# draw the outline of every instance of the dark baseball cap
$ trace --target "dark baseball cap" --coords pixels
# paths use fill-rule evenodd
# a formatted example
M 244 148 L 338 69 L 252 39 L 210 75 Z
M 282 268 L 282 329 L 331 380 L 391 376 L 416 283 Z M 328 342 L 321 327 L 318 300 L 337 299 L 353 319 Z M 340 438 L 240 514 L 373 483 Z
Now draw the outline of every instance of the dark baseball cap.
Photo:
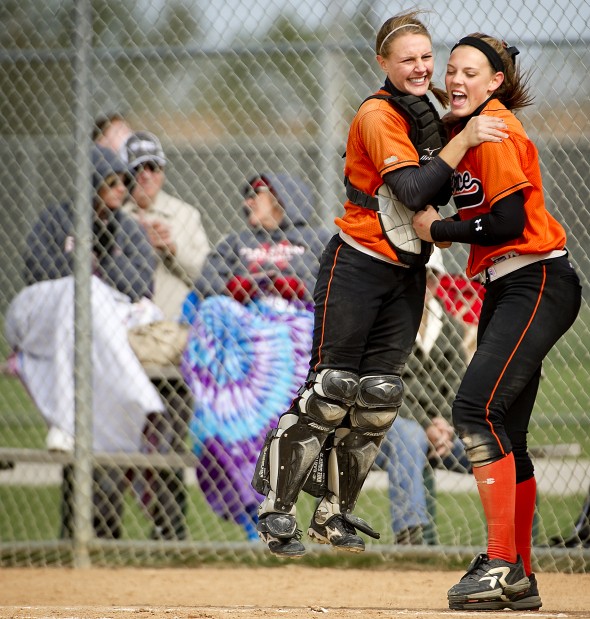
M 246 184 L 242 188 L 242 195 L 246 198 L 254 197 L 254 195 L 260 192 L 270 192 L 278 198 L 272 185 L 268 177 L 264 174 L 258 174 L 248 180 Z

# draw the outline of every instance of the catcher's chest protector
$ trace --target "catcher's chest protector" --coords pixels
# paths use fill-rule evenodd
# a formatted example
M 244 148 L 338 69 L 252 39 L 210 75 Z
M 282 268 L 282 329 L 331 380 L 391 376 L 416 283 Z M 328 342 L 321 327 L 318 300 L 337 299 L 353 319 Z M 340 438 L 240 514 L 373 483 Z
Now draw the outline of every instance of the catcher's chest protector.
M 372 202 L 366 201 L 362 205 L 377 211 L 382 230 L 386 238 L 395 251 L 400 261 L 409 266 L 417 266 L 426 264 L 432 251 L 432 244 L 423 241 L 417 237 L 412 225 L 413 212 L 400 201 L 386 184 L 382 184 Z M 437 154 L 446 142 L 444 130 L 439 116 L 431 102 L 425 97 L 418 97 L 414 95 L 384 95 L 376 94 L 367 98 L 363 103 L 371 99 L 379 99 L 386 100 L 405 116 L 411 125 L 409 137 L 418 154 L 421 165 L 427 162 Z
M 442 123 L 436 110 L 430 101 L 425 97 L 418 97 L 414 95 L 377 95 L 369 96 L 363 103 L 372 99 L 381 99 L 386 100 L 406 117 L 410 124 L 410 131 L 409 138 L 418 152 L 420 164 L 424 163 L 433 158 L 446 142 L 445 134 Z

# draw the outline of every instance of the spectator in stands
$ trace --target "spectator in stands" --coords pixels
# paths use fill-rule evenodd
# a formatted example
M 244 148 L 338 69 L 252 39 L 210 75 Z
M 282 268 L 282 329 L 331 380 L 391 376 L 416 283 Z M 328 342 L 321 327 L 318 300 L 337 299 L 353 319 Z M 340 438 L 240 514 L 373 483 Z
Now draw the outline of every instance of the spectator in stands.
M 165 171 L 167 160 L 159 140 L 154 134 L 146 131 L 139 131 L 130 135 L 124 145 L 128 165 L 134 179 L 130 193 L 131 198 L 124 206 L 124 211 L 131 214 L 144 228 L 157 255 L 157 265 L 155 279 L 154 301 L 168 320 L 177 320 L 180 316 L 182 304 L 193 283 L 199 274 L 211 248 L 197 208 L 167 193 L 163 189 L 166 179 Z
M 123 147 L 126 140 L 132 133 L 131 127 L 125 117 L 121 114 L 117 112 L 111 112 L 97 117 L 94 122 L 94 126 L 92 132 L 92 138 L 95 143 L 102 147 L 109 148 L 120 156 L 123 155 Z
M 404 398 L 398 417 L 386 436 L 378 464 L 387 471 L 392 526 L 397 544 L 438 543 L 434 524 L 434 485 L 432 466 L 440 466 L 465 473 L 469 467 L 464 450 L 450 423 L 452 399 L 466 367 L 462 339 L 462 327 L 445 309 L 437 296 L 440 278 L 445 272 L 441 249 L 435 247 L 427 266 L 427 285 L 424 311 L 416 341 L 402 377 L 405 385 Z
M 145 131 L 133 132 L 123 117 L 113 116 L 104 137 L 114 140 L 131 173 L 130 194 L 123 209 L 142 225 L 156 254 L 157 264 L 155 276 L 153 302 L 162 310 L 162 320 L 129 332 L 132 346 L 144 365 L 159 366 L 177 365 L 186 341 L 186 328 L 178 323 L 182 304 L 210 248 L 198 209 L 164 192 L 166 159 L 159 139 L 152 133 Z M 153 539 L 184 539 L 187 535 L 185 512 L 187 500 L 183 469 L 161 469 L 157 471 L 148 471 L 144 477 L 136 477 L 136 489 L 142 503 L 154 520 Z M 188 388 L 181 378 L 166 371 L 166 377 L 153 378 L 166 403 L 167 415 L 150 414 L 145 436 L 145 450 L 151 452 L 170 453 L 184 450 L 192 406 Z
M 93 270 L 97 276 L 115 289 L 124 294 L 133 302 L 152 297 L 156 259 L 146 234 L 136 222 L 120 209 L 127 192 L 124 182 L 127 171 L 125 164 L 109 149 L 95 145 L 92 150 L 93 181 Z M 28 238 L 24 256 L 25 264 L 24 280 L 28 284 L 72 275 L 75 237 L 74 222 L 74 206 L 71 201 L 61 204 L 51 205 L 42 211 Z
M 239 302 L 246 303 L 259 296 L 277 294 L 289 300 L 297 299 L 311 304 L 319 257 L 327 240 L 328 229 L 323 226 L 309 226 L 309 220 L 313 212 L 313 206 L 310 188 L 300 179 L 293 176 L 266 174 L 255 175 L 241 188 L 244 199 L 243 207 L 248 227 L 240 232 L 233 232 L 222 240 L 208 258 L 201 276 L 196 283 L 197 292 L 202 296 L 229 294 Z
M 266 433 L 295 395 L 296 389 L 307 374 L 307 364 L 313 328 L 312 295 L 322 249 L 332 234 L 322 223 L 314 225 L 312 191 L 306 182 L 292 175 L 263 173 L 253 176 L 244 186 L 242 208 L 248 225 L 245 229 L 231 233 L 219 242 L 209 257 L 196 284 L 196 291 L 187 301 L 184 314 L 191 327 L 183 371 L 194 393 L 195 411 L 191 426 L 195 452 L 199 459 L 197 477 L 208 502 L 217 514 L 242 526 L 251 540 L 258 540 L 255 525 L 261 496 L 251 486 L 256 461 Z
M 162 402 L 132 350 L 127 337 L 128 326 L 137 314 L 133 307 L 151 295 L 155 262 L 154 253 L 141 226 L 120 210 L 127 191 L 124 184 L 126 167 L 112 150 L 95 145 L 92 149 L 93 214 L 91 300 L 93 387 L 93 447 L 97 452 L 135 451 L 140 448 L 142 432 L 148 414 L 165 411 Z M 17 355 L 17 371 L 50 427 L 46 442 L 49 449 L 72 451 L 74 446 L 75 415 L 74 406 L 74 305 L 73 252 L 76 238 L 73 204 L 69 203 L 49 206 L 42 211 L 27 238 L 24 258 L 26 287 L 11 303 L 6 319 L 7 338 Z M 114 538 L 121 536 L 122 491 L 125 485 L 123 472 L 119 469 L 97 467 L 95 471 L 94 522 L 96 536 Z M 64 472 L 63 535 L 71 534 L 71 469 Z

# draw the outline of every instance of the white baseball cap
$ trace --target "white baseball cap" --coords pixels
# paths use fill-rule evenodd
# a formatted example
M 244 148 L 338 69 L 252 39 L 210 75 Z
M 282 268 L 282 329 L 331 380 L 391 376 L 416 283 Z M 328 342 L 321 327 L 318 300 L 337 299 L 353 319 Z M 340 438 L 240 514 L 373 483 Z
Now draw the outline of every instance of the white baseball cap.
M 153 133 L 146 131 L 137 131 L 129 136 L 125 142 L 124 149 L 129 167 L 132 170 L 147 162 L 154 162 L 163 167 L 167 162 L 160 141 Z

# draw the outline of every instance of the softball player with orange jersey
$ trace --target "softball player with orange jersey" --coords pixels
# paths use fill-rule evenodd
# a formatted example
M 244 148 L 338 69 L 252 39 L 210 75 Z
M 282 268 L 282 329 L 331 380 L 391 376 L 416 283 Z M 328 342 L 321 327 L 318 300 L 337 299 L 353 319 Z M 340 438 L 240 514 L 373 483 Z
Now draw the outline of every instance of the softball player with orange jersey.
M 491 115 L 504 119 L 509 137 L 498 144 L 484 143 L 468 151 L 453 175 L 453 196 L 459 215 L 444 221 L 432 207 L 414 215 L 414 229 L 423 240 L 469 243 L 471 247 L 466 270 L 469 276 L 481 276 L 486 289 L 479 325 L 477 350 L 467 369 L 453 405 L 453 420 L 470 459 L 487 523 L 488 535 L 487 552 L 476 556 L 462 580 L 448 591 L 449 608 L 465 610 L 537 610 L 542 605 L 531 563 L 531 542 L 536 493 L 534 468 L 527 450 L 527 431 L 538 389 L 543 359 L 576 318 L 581 304 L 581 284 L 565 250 L 566 236 L 563 227 L 546 211 L 537 150 L 512 112 L 533 102 L 526 88 L 527 83 L 514 62 L 519 51 L 494 38 L 478 33 L 462 38 L 451 52 L 445 79 L 457 132 L 472 117 Z
M 358 531 L 377 538 L 378 534 L 365 522 L 352 513 L 366 477 L 401 403 L 403 391 L 401 374 L 417 334 L 425 298 L 425 265 L 432 246 L 421 242 L 412 230 L 411 213 L 427 204 L 443 205 L 450 197 L 450 177 L 467 149 L 485 139 L 502 140 L 504 122 L 490 117 L 475 120 L 446 145 L 440 120 L 428 97 L 434 64 L 430 34 L 413 11 L 388 19 L 377 34 L 377 60 L 387 77 L 384 87 L 361 105 L 349 131 L 345 167 L 347 199 L 344 216 L 335 220 L 340 229 L 323 252 L 314 294 L 315 320 L 310 371 L 294 402 L 268 435 L 256 468 L 252 485 L 266 497 L 259 509 L 258 533 L 274 555 L 296 559 L 305 553 L 296 521 L 296 501 L 302 488 L 320 499 L 307 530 L 311 540 L 351 552 L 361 552 L 366 546 Z M 433 88 L 434 94 L 446 103 L 445 93 Z

